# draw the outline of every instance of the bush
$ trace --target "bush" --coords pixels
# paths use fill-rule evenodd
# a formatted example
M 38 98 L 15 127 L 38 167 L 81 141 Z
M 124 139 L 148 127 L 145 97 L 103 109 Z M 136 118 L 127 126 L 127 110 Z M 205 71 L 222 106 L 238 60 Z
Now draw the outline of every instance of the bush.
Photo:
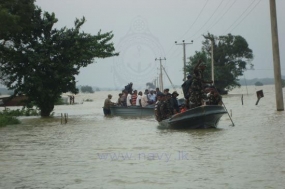
M 14 117 L 21 116 L 38 116 L 40 115 L 39 110 L 30 108 L 27 108 L 23 107 L 21 111 L 20 109 L 15 110 L 11 110 L 8 108 L 7 108 L 1 112 L 0 111 L 0 116 L 8 116 L 12 117 L 16 116 Z
M 81 92 L 84 93 L 94 93 L 94 92 L 91 86 L 81 86 Z
M 0 127 L 7 126 L 5 125 L 19 124 L 20 122 L 19 120 L 12 116 L 8 116 L 0 115 Z
M 262 83 L 258 81 L 255 83 L 255 86 L 263 86 L 263 83 Z

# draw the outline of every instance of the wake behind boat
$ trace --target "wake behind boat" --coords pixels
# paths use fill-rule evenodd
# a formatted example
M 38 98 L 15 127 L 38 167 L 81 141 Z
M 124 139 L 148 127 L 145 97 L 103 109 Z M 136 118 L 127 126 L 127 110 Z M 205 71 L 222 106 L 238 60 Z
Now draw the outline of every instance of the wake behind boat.
M 174 115 L 170 118 L 165 120 L 160 121 L 159 124 L 161 127 L 173 129 L 189 129 L 210 128 L 216 128 L 220 119 L 223 115 L 223 114 L 227 113 L 223 106 L 217 105 L 204 105 L 206 106 L 201 106 L 191 109 L 188 110 L 182 113 L 179 113 Z

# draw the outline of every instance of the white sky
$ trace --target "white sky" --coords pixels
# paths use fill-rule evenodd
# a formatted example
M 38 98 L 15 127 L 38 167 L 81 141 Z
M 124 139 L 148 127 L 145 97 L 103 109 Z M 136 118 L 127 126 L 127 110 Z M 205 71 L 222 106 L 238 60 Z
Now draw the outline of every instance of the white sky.
M 172 82 L 179 85 L 182 84 L 183 74 L 182 70 L 183 66 L 183 49 L 181 45 L 175 45 L 174 41 L 181 42 L 190 42 L 194 39 L 194 43 L 186 46 L 186 57 L 191 56 L 202 47 L 201 41 L 205 39 L 201 35 L 209 32 L 217 36 L 230 33 L 244 37 L 253 51 L 254 57 L 253 63 L 255 70 L 249 70 L 245 72 L 245 78 L 250 79 L 257 78 L 274 77 L 273 66 L 269 4 L 269 0 L 37 0 L 35 3 L 45 11 L 54 12 L 59 20 L 55 27 L 61 28 L 65 26 L 72 27 L 75 19 L 85 17 L 87 21 L 82 28 L 86 32 L 96 35 L 100 29 L 104 32 L 113 31 L 114 35 L 113 41 L 116 49 L 120 54 L 119 56 L 105 59 L 96 59 L 96 63 L 92 64 L 87 67 L 82 69 L 78 78 L 78 85 L 86 85 L 111 88 L 115 87 L 120 89 L 128 83 L 133 82 L 135 88 L 145 87 L 145 83 L 153 81 L 158 75 L 158 71 L 159 61 L 155 61 L 155 58 L 166 58 L 166 61 L 162 61 Z M 285 47 L 285 24 L 284 20 L 285 16 L 285 0 L 276 0 L 277 7 L 279 43 L 281 66 L 281 73 L 285 76 L 285 55 L 284 51 Z M 164 74 L 164 85 L 169 87 L 170 83 Z

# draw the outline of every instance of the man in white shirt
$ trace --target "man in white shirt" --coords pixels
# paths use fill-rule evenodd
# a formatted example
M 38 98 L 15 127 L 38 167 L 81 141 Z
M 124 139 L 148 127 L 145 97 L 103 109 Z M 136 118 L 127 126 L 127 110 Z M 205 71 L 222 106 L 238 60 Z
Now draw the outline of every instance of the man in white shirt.
M 138 94 L 136 101 L 136 106 L 141 107 L 142 107 L 142 102 L 141 101 L 142 97 L 142 93 L 141 90 Z
M 127 99 L 126 100 L 127 106 L 131 106 L 132 105 L 131 102 L 132 98 L 130 97 L 132 96 L 130 91 L 129 93 L 128 91 Z
M 142 97 L 141 101 L 142 107 L 146 107 L 149 103 L 148 104 L 149 101 L 148 96 L 149 92 L 148 89 L 146 89 L 144 95 Z
M 150 90 L 150 93 L 148 95 L 149 102 L 150 104 L 154 104 L 156 101 L 156 95 L 155 95 L 153 90 Z

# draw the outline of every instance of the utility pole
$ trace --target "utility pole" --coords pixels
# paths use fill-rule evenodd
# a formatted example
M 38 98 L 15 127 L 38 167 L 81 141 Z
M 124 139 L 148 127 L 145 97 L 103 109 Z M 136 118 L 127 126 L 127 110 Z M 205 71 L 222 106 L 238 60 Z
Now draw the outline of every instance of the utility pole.
M 271 25 L 272 40 L 273 60 L 274 71 L 275 83 L 275 91 L 276 99 L 277 111 L 284 111 L 283 93 L 282 90 L 281 73 L 280 58 L 279 51 L 278 32 L 277 20 L 276 9 L 276 4 L 275 0 L 270 0 L 270 5 Z
M 208 34 L 208 36 L 204 36 L 203 34 L 204 38 L 205 38 L 210 40 L 211 42 L 211 72 L 213 84 L 214 86 L 214 38 Z
M 183 68 L 184 76 L 183 81 L 187 80 L 186 79 L 186 69 L 185 71 L 186 67 L 186 45 L 191 44 L 193 44 L 193 40 L 191 40 L 191 43 L 185 43 L 184 39 L 182 42 L 183 43 L 177 43 L 177 41 L 175 41 L 175 44 L 178 45 L 183 45 L 183 66 L 184 64 Z
M 163 84 L 162 69 L 162 60 L 166 60 L 166 58 L 161 59 L 163 58 L 161 58 L 157 59 L 156 57 L 155 61 L 159 60 L 160 62 L 160 80 L 159 78 L 160 87 L 159 85 L 160 91 L 163 91 Z

